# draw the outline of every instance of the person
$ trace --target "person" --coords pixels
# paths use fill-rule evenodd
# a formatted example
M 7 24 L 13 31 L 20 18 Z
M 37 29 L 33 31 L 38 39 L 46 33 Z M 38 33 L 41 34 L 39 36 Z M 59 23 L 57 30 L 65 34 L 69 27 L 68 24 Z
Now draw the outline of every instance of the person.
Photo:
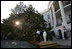
M 54 31 L 50 31 L 49 33 L 50 33 L 49 37 L 50 35 L 50 40 L 53 40 L 53 36 L 55 38 L 56 37 Z
M 45 30 L 44 29 L 43 36 L 44 42 L 46 42 L 46 38 L 47 34 Z
M 41 29 L 40 34 L 40 41 L 43 41 L 43 31 Z
M 40 34 L 40 32 L 37 28 L 37 32 L 35 33 Z
M 36 37 L 36 39 L 39 43 L 40 41 L 40 32 L 37 28 Z
M 65 39 L 68 39 L 67 35 L 68 31 L 67 33 L 66 29 L 64 29 L 64 35 Z

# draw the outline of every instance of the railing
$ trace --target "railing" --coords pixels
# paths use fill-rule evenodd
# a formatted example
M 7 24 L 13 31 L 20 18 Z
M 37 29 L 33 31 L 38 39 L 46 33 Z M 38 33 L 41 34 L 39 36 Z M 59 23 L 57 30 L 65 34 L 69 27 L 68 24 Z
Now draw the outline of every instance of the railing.
M 63 24 L 58 24 L 55 26 L 61 26 Z
M 66 5 L 62 8 L 65 8 L 69 6 L 71 6 L 71 4 L 67 4 L 69 5 Z M 56 10 L 55 14 L 56 13 L 61 10 L 60 9 Z
M 65 5 L 64 8 L 69 7 L 67 6 L 71 6 L 71 4 L 67 4 L 69 5 Z

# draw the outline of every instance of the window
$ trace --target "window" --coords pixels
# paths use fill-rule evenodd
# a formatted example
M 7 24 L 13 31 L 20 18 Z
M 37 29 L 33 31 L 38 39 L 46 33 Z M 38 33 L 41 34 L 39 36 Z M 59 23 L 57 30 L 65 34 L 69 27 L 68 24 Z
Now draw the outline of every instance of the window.
M 69 21 L 68 19 L 67 23 L 68 25 L 71 21 L 71 15 L 69 15 Z
M 48 19 L 50 19 L 50 16 L 48 14 Z
M 70 4 L 71 4 L 71 1 L 63 1 L 63 6 Z
M 66 5 L 70 4 L 70 1 L 69 1 L 65 3 L 67 4 Z
M 49 22 L 49 27 L 51 27 L 50 23 Z
M 71 22 L 71 15 L 69 15 L 70 20 Z

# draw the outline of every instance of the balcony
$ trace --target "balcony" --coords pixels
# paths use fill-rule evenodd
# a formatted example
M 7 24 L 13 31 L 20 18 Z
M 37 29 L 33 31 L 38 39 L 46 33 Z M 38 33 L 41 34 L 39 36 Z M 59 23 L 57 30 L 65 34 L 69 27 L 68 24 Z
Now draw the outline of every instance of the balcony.
M 69 7 L 68 10 L 70 8 L 71 4 L 69 4 L 65 6 L 64 5 L 64 9 L 68 7 Z M 55 14 L 56 13 L 60 11 L 60 9 L 56 10 Z
M 57 24 L 56 27 L 63 25 L 61 24 Z

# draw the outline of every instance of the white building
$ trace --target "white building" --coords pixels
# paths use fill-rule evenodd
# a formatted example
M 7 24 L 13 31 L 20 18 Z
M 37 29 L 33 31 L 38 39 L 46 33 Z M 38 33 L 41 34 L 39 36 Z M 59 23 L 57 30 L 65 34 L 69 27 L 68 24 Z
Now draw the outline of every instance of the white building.
M 71 37 L 71 33 L 70 35 L 71 31 L 71 1 L 50 1 L 48 5 L 48 9 L 45 10 L 41 13 L 44 17 L 45 21 L 47 21 L 47 27 L 52 27 L 52 31 L 54 31 L 56 35 L 59 35 L 60 34 L 59 29 L 60 31 L 61 29 L 62 39 L 66 39 L 64 37 L 64 28 L 66 28 L 68 32 L 65 34 L 69 37 Z

